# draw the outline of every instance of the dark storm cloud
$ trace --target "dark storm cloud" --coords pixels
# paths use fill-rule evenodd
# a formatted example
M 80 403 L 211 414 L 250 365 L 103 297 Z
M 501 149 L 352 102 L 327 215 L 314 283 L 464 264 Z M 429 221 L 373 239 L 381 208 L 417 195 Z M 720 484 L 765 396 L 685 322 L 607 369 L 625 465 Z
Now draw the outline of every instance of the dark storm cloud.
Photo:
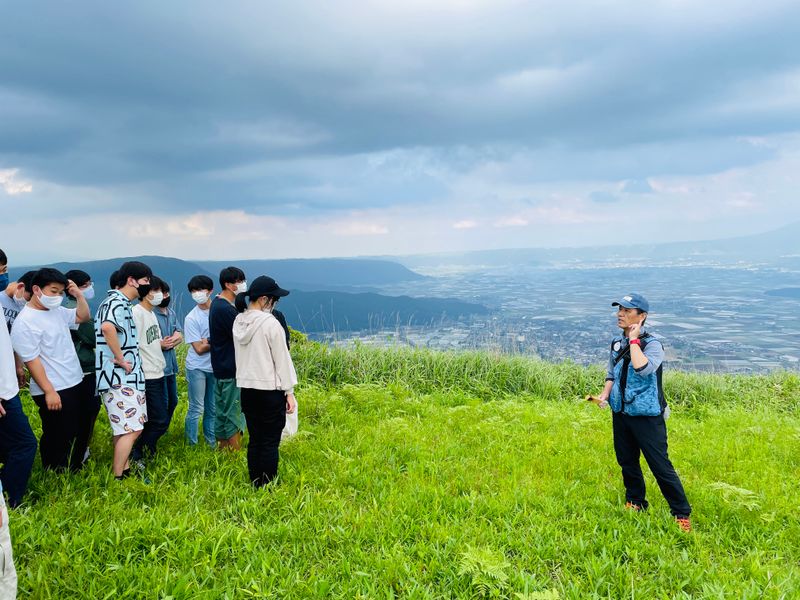
M 62 184 L 113 188 L 135 186 L 142 206 L 160 210 L 239 208 L 255 211 L 307 212 L 432 201 L 444 191 L 447 171 L 464 172 L 486 161 L 511 161 L 513 177 L 532 180 L 641 179 L 655 175 L 708 173 L 765 160 L 773 152 L 736 139 L 800 130 L 797 90 L 800 58 L 800 7 L 797 3 L 701 5 L 658 3 L 622 8 L 589 4 L 569 7 L 554 3 L 491 3 L 471 8 L 419 3 L 297 2 L 284 6 L 253 2 L 36 3 L 5 5 L 0 26 L 0 167 L 19 168 L 28 177 Z M 119 209 L 129 198 L 121 193 L 102 203 L 105 210 Z M 423 154 L 436 168 L 426 171 L 412 159 Z M 522 155 L 527 166 L 513 164 Z

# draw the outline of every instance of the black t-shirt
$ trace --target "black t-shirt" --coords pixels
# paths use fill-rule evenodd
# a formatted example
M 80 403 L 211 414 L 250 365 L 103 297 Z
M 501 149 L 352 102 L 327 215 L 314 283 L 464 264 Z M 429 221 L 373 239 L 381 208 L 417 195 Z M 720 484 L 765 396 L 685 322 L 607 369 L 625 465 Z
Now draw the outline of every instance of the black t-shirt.
M 276 309 L 273 309 L 272 313 L 278 321 L 284 330 L 288 349 L 290 346 L 290 334 L 287 323 L 285 317 L 282 312 Z
M 238 313 L 235 307 L 224 298 L 217 296 L 211 303 L 209 314 L 209 338 L 212 369 L 215 377 L 219 379 L 232 379 L 236 377 L 235 352 L 232 335 L 233 323 Z

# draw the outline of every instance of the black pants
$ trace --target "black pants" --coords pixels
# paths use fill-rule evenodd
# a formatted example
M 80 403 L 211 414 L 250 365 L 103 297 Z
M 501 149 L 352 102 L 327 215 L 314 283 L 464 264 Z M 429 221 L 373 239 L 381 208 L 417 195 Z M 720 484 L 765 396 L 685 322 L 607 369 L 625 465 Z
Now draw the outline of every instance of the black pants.
M 84 374 L 84 378 L 82 383 L 83 389 L 81 393 L 81 412 L 79 428 L 75 444 L 75 453 L 82 460 L 89 445 L 94 429 L 95 422 L 101 406 L 101 401 L 99 396 L 96 391 L 96 376 L 93 372 L 89 374 Z
M 613 413 L 613 425 L 614 445 L 618 463 L 622 469 L 623 480 L 626 490 L 626 500 L 647 509 L 645 483 L 640 464 L 640 451 L 644 457 L 670 507 L 672 514 L 677 517 L 688 517 L 692 511 L 680 480 L 668 456 L 666 425 L 663 416 L 649 417 L 633 417 L 620 413 Z
M 169 427 L 169 419 L 168 402 L 164 378 L 163 377 L 156 379 L 145 379 L 145 393 L 147 413 L 147 418 L 141 434 L 136 441 L 131 456 L 134 460 L 140 460 L 147 454 L 152 456 L 156 454 L 158 441 L 167 431 Z
M 249 476 L 254 486 L 261 487 L 269 482 L 277 476 L 279 457 L 279 446 L 281 439 L 281 434 L 286 422 L 286 401 L 285 392 L 278 390 L 261 390 L 241 388 L 241 400 L 242 410 L 245 416 L 250 437 L 247 453 Z
M 0 460 L 3 464 L 0 474 L 0 481 L 3 489 L 8 496 L 8 503 L 10 507 L 16 507 L 21 503 L 26 490 L 34 461 L 37 447 L 37 441 L 22 406 L 19 395 L 1 401 L 6 414 L 0 418 Z
M 38 395 L 31 397 L 38 407 L 42 425 L 42 434 L 39 445 L 43 468 L 61 471 L 68 469 L 75 471 L 80 469 L 87 446 L 79 447 L 78 440 L 81 429 L 86 401 L 83 397 L 85 390 L 83 382 L 73 387 L 58 391 L 61 401 L 61 410 L 49 410 L 45 401 L 45 395 Z

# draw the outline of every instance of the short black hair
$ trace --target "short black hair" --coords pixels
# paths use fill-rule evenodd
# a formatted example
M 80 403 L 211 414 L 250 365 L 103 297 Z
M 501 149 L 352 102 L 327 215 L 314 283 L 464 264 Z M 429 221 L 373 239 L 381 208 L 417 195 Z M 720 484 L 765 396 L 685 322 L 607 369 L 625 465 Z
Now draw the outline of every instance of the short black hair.
M 230 266 L 221 270 L 219 277 L 220 286 L 224 289 L 225 284 L 230 283 L 235 283 L 246 280 L 245 273 L 240 269 L 234 266 Z
M 32 294 L 32 281 L 37 272 L 36 270 L 31 270 L 26 272 L 17 279 L 18 283 L 23 283 L 25 291 Z
M 206 290 L 213 290 L 213 282 L 211 278 L 205 275 L 195 275 L 189 280 L 187 288 L 190 293 L 195 291 Z
M 109 285 L 110 289 L 116 289 L 120 287 L 119 282 L 119 270 L 115 270 L 109 277 Z
M 138 261 L 129 261 L 122 264 L 118 272 L 118 286 L 123 287 L 127 282 L 128 278 L 132 278 L 136 280 L 144 278 L 151 278 L 153 275 L 152 271 L 148 265 Z
M 91 276 L 83 270 L 75 269 L 67 271 L 64 275 L 69 280 L 73 281 L 79 287 L 91 281 Z
M 150 291 L 163 291 L 163 287 L 164 283 L 162 279 L 155 275 L 150 275 Z
M 33 277 L 31 282 L 31 286 L 37 286 L 41 288 L 51 284 L 60 284 L 66 287 L 68 283 L 66 276 L 61 272 L 53 268 L 45 267 L 36 272 Z
M 170 291 L 170 287 L 167 281 L 163 279 L 160 279 L 161 285 L 161 291 L 165 293 L 169 293 Z
M 4 251 L 0 248 L 0 265 L 6 265 L 8 264 L 8 260 L 7 256 Z
M 91 276 L 84 271 L 77 269 L 66 271 L 65 276 L 67 279 L 72 281 L 79 287 L 91 281 Z M 67 292 L 68 297 L 72 297 L 72 295 Z

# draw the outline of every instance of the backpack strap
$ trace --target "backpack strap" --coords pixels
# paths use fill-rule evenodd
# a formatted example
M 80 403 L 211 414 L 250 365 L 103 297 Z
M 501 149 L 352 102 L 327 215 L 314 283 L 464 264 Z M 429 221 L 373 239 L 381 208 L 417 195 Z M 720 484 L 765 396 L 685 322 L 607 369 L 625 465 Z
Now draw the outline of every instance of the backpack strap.
M 615 357 L 614 363 L 615 367 L 621 360 L 623 363 L 620 378 L 620 390 L 622 397 L 622 403 L 625 404 L 625 400 L 628 372 L 631 360 L 630 353 L 630 343 L 628 346 Z M 663 413 L 666 403 L 664 397 L 662 382 L 662 365 L 660 365 L 656 372 L 657 378 L 659 402 Z M 643 352 L 652 336 L 647 331 L 640 338 L 640 347 Z

